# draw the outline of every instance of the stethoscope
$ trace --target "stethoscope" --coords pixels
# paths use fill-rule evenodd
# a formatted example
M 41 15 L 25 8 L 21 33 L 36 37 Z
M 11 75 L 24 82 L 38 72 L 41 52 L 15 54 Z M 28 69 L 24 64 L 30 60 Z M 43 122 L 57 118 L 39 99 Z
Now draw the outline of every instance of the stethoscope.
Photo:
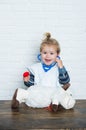
M 41 54 L 38 54 L 37 58 L 40 62 L 41 60 L 42 66 L 45 72 L 49 71 L 54 65 L 55 67 L 56 62 L 54 62 L 50 65 L 47 65 L 43 63 L 41 58 Z M 29 74 L 34 75 L 32 71 L 28 68 L 25 68 L 31 73 Z M 37 83 L 34 83 L 34 81 L 29 80 L 30 83 L 35 84 Z M 59 58 L 61 57 L 57 56 L 58 59 L 61 59 Z
M 44 64 L 42 61 L 41 54 L 38 54 L 37 58 L 40 62 L 41 60 L 42 66 L 45 72 L 49 71 L 53 66 L 56 66 L 54 65 L 58 62 L 53 62 L 52 64 L 48 65 Z M 61 57 L 57 56 L 58 59 L 61 59 L 59 58 Z

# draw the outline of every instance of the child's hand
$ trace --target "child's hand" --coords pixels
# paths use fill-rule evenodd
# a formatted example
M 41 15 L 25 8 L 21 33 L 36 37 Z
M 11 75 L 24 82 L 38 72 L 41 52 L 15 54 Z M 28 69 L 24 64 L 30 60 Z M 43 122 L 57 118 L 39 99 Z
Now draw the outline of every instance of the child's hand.
M 61 68 L 63 68 L 63 64 L 61 59 L 58 57 L 56 59 L 57 64 L 58 62 L 58 67 Z
M 30 73 L 28 72 L 24 72 L 23 75 L 23 80 L 27 82 L 29 81 L 30 77 Z
M 28 82 L 30 78 L 30 76 L 26 76 L 28 77 L 23 77 L 23 80 L 26 82 Z

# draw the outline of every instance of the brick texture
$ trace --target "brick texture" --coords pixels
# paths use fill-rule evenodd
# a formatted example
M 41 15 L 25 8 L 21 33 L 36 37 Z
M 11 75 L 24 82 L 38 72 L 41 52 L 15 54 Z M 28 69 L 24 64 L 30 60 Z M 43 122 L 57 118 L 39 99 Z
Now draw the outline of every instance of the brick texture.
M 86 6 L 86 0 L 0 0 L 0 85 L 0 100 L 9 100 L 11 99 L 15 89 L 19 87 L 25 87 L 23 83 L 22 77 L 22 73 L 25 71 L 28 66 L 37 61 L 36 56 L 39 52 L 39 47 L 44 33 L 48 31 L 49 32 L 51 32 L 52 36 L 58 40 L 61 46 L 61 57 L 64 63 L 64 64 L 68 71 L 71 79 L 71 89 L 75 98 L 78 99 L 86 99 L 86 83 L 85 85 L 86 77 Z

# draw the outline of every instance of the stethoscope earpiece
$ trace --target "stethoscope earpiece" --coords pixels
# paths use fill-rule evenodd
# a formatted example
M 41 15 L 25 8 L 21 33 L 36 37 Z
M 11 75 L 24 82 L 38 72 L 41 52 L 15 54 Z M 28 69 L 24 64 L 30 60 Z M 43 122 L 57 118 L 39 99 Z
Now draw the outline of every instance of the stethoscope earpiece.
M 41 54 L 38 54 L 37 57 L 38 60 L 41 61 Z
M 61 59 L 60 56 L 57 56 L 58 59 Z

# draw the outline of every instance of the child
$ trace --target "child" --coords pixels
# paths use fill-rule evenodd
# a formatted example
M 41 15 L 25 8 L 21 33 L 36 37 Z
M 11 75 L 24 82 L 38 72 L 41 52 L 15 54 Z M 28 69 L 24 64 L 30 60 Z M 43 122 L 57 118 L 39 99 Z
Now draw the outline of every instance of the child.
M 50 33 L 46 33 L 46 37 L 42 42 L 40 48 L 40 53 L 38 56 L 38 60 L 39 58 L 40 62 L 33 65 L 29 68 L 29 72 L 23 73 L 24 84 L 29 87 L 27 88 L 29 89 L 25 90 L 21 88 L 16 89 L 16 90 L 13 97 L 12 104 L 12 109 L 17 108 L 19 108 L 19 104 L 23 102 L 25 102 L 28 106 L 36 108 L 40 108 L 47 107 L 51 104 L 52 104 L 51 107 L 52 111 L 56 112 L 58 110 L 58 106 L 59 104 L 63 106 L 65 109 L 69 109 L 74 107 L 75 103 L 75 101 L 70 94 L 66 91 L 69 87 L 70 85 L 69 83 L 70 79 L 68 73 L 65 68 L 59 56 L 60 52 L 60 46 L 57 40 L 52 38 Z

